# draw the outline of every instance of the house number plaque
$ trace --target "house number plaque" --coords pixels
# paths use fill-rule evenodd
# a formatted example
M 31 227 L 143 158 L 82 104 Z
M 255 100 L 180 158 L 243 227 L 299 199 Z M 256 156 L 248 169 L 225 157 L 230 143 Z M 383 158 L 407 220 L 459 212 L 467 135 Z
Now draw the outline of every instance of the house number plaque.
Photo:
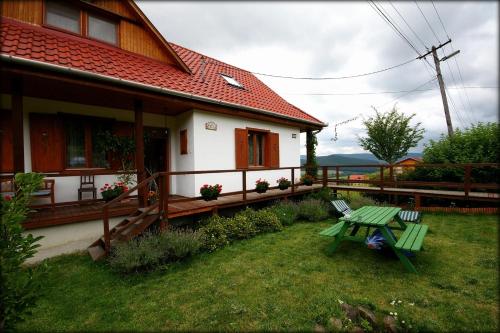
M 205 122 L 205 126 L 206 130 L 211 130 L 216 131 L 217 129 L 217 124 L 215 122 L 211 121 L 206 123 Z

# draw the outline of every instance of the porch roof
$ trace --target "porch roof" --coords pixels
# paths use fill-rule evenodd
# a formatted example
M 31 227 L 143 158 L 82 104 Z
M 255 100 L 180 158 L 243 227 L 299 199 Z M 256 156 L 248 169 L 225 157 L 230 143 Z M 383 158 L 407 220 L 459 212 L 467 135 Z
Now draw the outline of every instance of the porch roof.
M 153 87 L 172 94 L 180 93 L 185 97 L 221 103 L 238 108 L 249 108 L 321 127 L 327 126 L 326 124 L 289 103 L 282 98 L 251 73 L 174 44 L 170 44 L 193 74 L 187 73 L 174 66 L 109 45 L 46 28 L 28 24 L 2 17 L 0 32 L 1 54 L 5 56 L 30 60 L 116 79 Z M 226 74 L 236 79 L 245 88 L 240 88 L 229 85 L 220 74 Z

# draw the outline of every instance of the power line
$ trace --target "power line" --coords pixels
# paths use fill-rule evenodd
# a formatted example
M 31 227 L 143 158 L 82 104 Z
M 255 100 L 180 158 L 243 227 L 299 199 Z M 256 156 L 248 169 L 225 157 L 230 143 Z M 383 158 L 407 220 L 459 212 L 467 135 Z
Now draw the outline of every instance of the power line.
M 449 35 L 445 27 L 440 15 L 439 14 L 435 5 L 433 1 L 431 0 L 432 5 L 435 11 L 440 22 L 443 29 L 446 34 L 448 39 L 452 39 L 449 36 Z
M 429 49 L 418 35 L 411 27 L 406 20 L 399 11 L 393 4 L 390 0 L 389 3 L 406 25 L 409 29 L 422 45 L 425 49 Z
M 418 1 L 414 1 L 418 9 L 423 17 L 429 28 L 430 29 L 434 36 L 438 41 L 441 45 L 441 43 L 437 35 L 427 19 L 427 18 L 421 9 L 417 2 Z
M 366 95 L 389 94 L 393 94 L 411 92 L 415 91 L 416 92 L 430 91 L 434 91 L 438 89 L 438 87 L 430 89 L 409 90 L 393 91 L 368 92 L 358 92 L 336 93 L 332 92 L 318 93 L 296 93 L 286 92 L 282 94 L 290 95 L 313 96 L 351 96 Z M 471 89 L 498 89 L 498 86 L 468 86 L 464 88 Z M 457 86 L 454 86 L 446 88 L 450 89 L 463 89 L 463 87 Z
M 418 59 L 416 58 L 405 61 L 405 62 L 386 68 L 370 72 L 358 74 L 341 76 L 335 77 L 306 77 L 288 76 L 272 74 L 263 73 L 259 72 L 247 71 L 253 74 L 258 75 L 276 78 L 286 79 L 301 80 L 336 80 L 354 78 L 367 76 L 376 74 L 380 73 L 400 67 L 408 64 Z M 209 63 L 214 64 L 218 66 L 223 67 L 234 69 L 234 66 L 227 65 L 221 62 L 209 61 Z
M 434 78 L 430 80 L 409 91 L 402 95 L 390 101 L 378 106 L 378 107 L 375 108 L 380 108 L 388 104 L 393 103 L 398 100 L 405 96 L 414 92 L 433 81 L 437 79 L 435 78 Z

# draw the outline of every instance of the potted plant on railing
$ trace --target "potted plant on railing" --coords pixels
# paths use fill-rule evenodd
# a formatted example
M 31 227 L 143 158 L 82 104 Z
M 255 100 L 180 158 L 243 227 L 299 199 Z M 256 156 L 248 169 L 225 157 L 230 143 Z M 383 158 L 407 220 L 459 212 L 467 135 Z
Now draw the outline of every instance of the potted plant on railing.
M 113 185 L 110 185 L 106 183 L 100 190 L 102 198 L 107 202 L 108 202 L 114 199 L 125 192 L 128 191 L 128 187 L 124 184 L 121 182 L 117 182 L 119 183 L 113 183 Z
M 255 189 L 257 193 L 264 193 L 268 190 L 269 186 L 269 182 L 266 181 L 259 178 L 256 182 L 256 187 Z
M 289 188 L 291 184 L 291 180 L 290 182 L 287 178 L 284 177 L 282 177 L 277 180 L 278 186 L 280 190 L 285 190 Z
M 218 184 L 212 185 L 204 184 L 200 189 L 200 193 L 202 197 L 205 201 L 216 200 L 220 194 L 222 190 L 222 185 Z
M 306 174 L 302 176 L 301 179 L 302 184 L 309 186 L 312 186 L 315 178 L 312 175 Z

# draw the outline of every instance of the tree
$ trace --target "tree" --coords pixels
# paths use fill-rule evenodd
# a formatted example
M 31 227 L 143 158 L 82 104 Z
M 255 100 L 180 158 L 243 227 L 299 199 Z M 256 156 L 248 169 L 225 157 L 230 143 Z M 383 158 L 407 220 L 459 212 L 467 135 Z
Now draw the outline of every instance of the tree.
M 37 243 L 42 237 L 34 237 L 30 234 L 24 235 L 21 223 L 26 217 L 29 211 L 28 207 L 32 193 L 39 187 L 43 179 L 42 175 L 34 173 L 19 174 L 14 177 L 18 189 L 13 197 L 8 196 L 4 197 L 0 196 L 0 211 L 1 215 L 0 236 L 0 332 L 14 330 L 14 325 L 23 319 L 40 295 L 41 290 L 39 276 L 44 270 L 44 266 L 40 265 L 36 267 L 23 267 L 24 262 L 36 253 Z
M 377 116 L 371 117 L 362 123 L 366 126 L 367 134 L 367 138 L 359 138 L 359 142 L 362 148 L 371 152 L 375 157 L 388 163 L 393 164 L 399 159 L 407 155 L 409 149 L 417 146 L 418 142 L 423 138 L 424 129 L 420 128 L 421 123 L 417 123 L 415 126 L 411 126 L 410 122 L 415 115 L 407 116 L 403 113 L 399 113 L 395 106 L 392 110 L 386 113 L 381 113 L 374 108 Z

